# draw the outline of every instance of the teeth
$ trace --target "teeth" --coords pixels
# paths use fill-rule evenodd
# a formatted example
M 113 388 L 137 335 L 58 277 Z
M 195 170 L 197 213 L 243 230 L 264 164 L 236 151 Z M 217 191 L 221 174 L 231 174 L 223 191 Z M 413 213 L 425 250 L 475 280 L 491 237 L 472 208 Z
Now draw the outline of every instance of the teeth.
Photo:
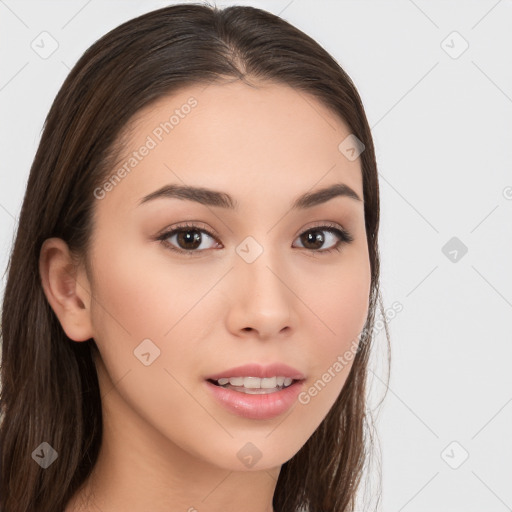
M 270 378 L 262 378 L 261 381 L 261 388 L 267 389 L 271 388 L 275 388 L 277 385 L 277 377 L 272 377 Z
M 229 384 L 238 387 L 244 387 L 250 389 L 270 389 L 278 387 L 289 386 L 294 381 L 290 377 L 276 376 L 268 378 L 248 377 L 241 377 L 221 378 L 217 381 L 220 386 L 223 386 Z

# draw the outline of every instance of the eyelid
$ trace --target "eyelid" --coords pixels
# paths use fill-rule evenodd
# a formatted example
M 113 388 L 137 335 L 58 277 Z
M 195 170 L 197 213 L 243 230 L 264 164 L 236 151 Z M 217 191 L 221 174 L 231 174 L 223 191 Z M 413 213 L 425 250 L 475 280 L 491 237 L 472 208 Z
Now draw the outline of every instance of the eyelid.
M 161 237 L 175 231 L 183 229 L 198 230 L 204 231 L 210 236 L 218 241 L 218 235 L 209 227 L 205 223 L 198 221 L 190 220 L 192 221 L 185 221 L 178 223 L 175 225 L 168 226 L 161 230 L 155 237 L 156 238 Z
M 350 234 L 348 230 L 344 228 L 341 224 L 329 221 L 317 221 L 311 225 L 309 225 L 305 228 L 301 228 L 301 230 L 294 236 L 297 237 L 308 231 L 312 230 L 316 228 L 332 228 L 335 230 L 340 231 L 346 235 L 352 242 L 353 239 Z

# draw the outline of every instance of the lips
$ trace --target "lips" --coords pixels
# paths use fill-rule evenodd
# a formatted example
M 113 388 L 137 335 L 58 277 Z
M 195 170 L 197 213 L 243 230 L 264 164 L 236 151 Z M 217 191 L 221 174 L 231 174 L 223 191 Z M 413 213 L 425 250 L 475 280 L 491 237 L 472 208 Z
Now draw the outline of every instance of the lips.
M 249 394 L 231 389 L 228 389 L 214 384 L 207 379 L 204 383 L 205 389 L 217 404 L 231 414 L 247 419 L 258 420 L 271 420 L 287 412 L 297 401 L 298 397 L 304 386 L 304 381 L 295 381 L 289 386 L 278 391 L 262 394 Z
M 204 384 L 207 391 L 220 406 L 235 415 L 250 419 L 272 419 L 286 412 L 297 401 L 297 397 L 304 385 L 305 375 L 297 369 L 283 363 L 276 363 L 265 365 L 253 363 L 227 369 L 206 377 Z M 278 386 L 270 389 L 266 386 L 258 389 L 251 385 L 251 381 L 258 381 L 262 379 L 272 379 L 272 377 L 280 377 L 292 382 L 287 386 Z M 237 381 L 243 377 L 244 388 L 229 385 L 219 385 L 218 379 L 232 379 Z M 248 388 L 244 387 L 246 382 L 250 384 Z
M 300 371 L 290 366 L 283 363 L 275 363 L 267 365 L 261 365 L 256 363 L 252 363 L 227 369 L 217 373 L 207 376 L 205 380 L 213 381 L 217 381 L 221 378 L 244 377 L 250 377 L 269 378 L 277 376 L 282 376 L 296 380 L 302 380 L 306 378 Z

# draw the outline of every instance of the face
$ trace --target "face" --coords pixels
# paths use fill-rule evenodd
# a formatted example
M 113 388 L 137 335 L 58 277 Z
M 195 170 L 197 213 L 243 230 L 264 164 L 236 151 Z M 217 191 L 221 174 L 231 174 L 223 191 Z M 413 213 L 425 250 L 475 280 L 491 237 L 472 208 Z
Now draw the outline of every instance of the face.
M 337 147 L 351 132 L 347 125 L 312 97 L 283 85 L 261 84 L 255 89 L 236 81 L 227 85 L 191 86 L 136 114 L 123 155 L 108 181 L 96 190 L 94 229 L 90 257 L 91 322 L 101 358 L 96 362 L 105 403 L 111 398 L 107 414 L 138 438 L 149 438 L 162 452 L 173 449 L 199 460 L 229 470 L 251 470 L 248 456 L 258 458 L 256 469 L 276 467 L 290 459 L 315 431 L 340 394 L 351 367 L 357 340 L 367 317 L 370 287 L 370 268 L 364 218 L 363 191 L 360 158 L 349 160 Z M 276 363 L 288 365 L 303 379 L 286 390 L 252 394 L 222 388 L 206 380 L 232 368 L 252 364 L 264 367 Z M 341 192 L 351 189 L 355 195 L 331 194 L 294 205 L 299 197 L 336 185 Z M 206 189 L 215 193 L 179 191 L 151 195 L 168 185 Z M 286 368 L 271 368 L 263 385 L 277 386 L 271 377 L 287 375 Z M 257 379 L 246 379 L 243 384 L 250 387 Z M 249 377 L 257 370 L 247 369 Z

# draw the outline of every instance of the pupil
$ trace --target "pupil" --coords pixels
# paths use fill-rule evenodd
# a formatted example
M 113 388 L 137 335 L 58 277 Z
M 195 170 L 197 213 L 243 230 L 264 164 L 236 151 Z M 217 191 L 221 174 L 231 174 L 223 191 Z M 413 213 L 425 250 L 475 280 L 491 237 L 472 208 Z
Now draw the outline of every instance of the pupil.
M 177 239 L 180 246 L 186 246 L 182 248 L 188 249 L 194 249 L 200 246 L 201 240 L 201 236 L 198 230 L 189 230 L 187 231 L 182 231 L 178 233 Z M 192 247 L 188 244 L 192 243 L 193 245 Z

